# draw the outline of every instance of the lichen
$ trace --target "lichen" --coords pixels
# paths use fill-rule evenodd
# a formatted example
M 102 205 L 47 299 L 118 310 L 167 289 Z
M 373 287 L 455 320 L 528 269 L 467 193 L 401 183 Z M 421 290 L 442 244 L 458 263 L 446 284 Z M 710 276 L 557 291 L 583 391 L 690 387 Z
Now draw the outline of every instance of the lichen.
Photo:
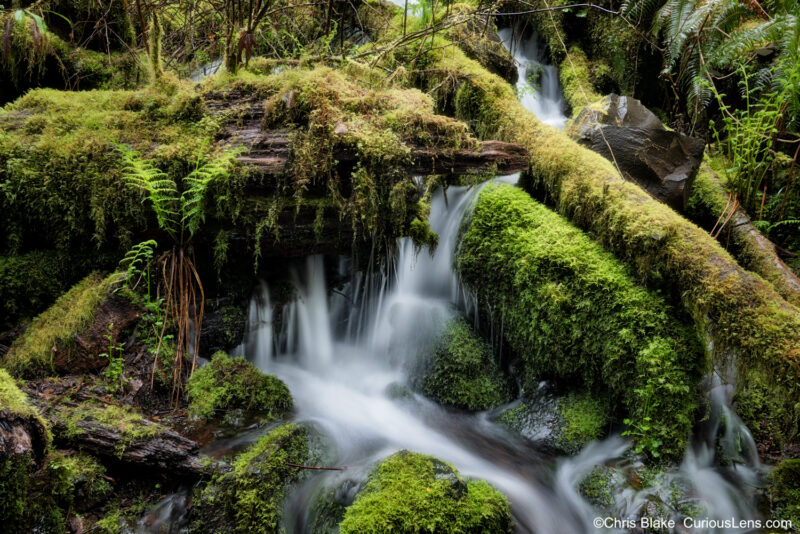
M 413 387 L 425 395 L 444 405 L 470 410 L 482 410 L 492 408 L 510 400 L 508 388 L 495 361 L 490 347 L 473 332 L 465 320 L 459 318 L 449 321 L 435 343 L 421 354 L 411 381 Z
M 522 360 L 521 378 L 524 390 L 535 392 L 540 379 L 547 377 L 576 382 L 598 393 L 608 391 L 616 408 L 624 408 L 631 417 L 630 432 L 652 454 L 682 455 L 697 403 L 699 347 L 693 333 L 670 316 L 674 313 L 661 298 L 637 286 L 629 270 L 571 224 L 532 199 L 523 190 L 507 185 L 489 185 L 481 191 L 457 253 L 456 266 L 461 279 L 476 293 L 483 306 L 491 305 L 503 318 L 504 337 Z M 574 418 L 574 436 L 580 435 L 584 417 Z
M 216 352 L 209 364 L 196 371 L 190 378 L 187 385 L 187 392 L 189 399 L 189 414 L 208 419 L 221 411 L 240 409 L 262 413 L 268 420 L 283 417 L 293 406 L 292 397 L 286 385 L 276 377 L 264 374 L 243 358 L 230 358 L 223 352 Z
M 191 532 L 246 533 L 250 532 L 279 533 L 283 498 L 288 484 L 296 480 L 301 471 L 296 465 L 303 465 L 308 459 L 307 433 L 303 427 L 292 423 L 279 426 L 263 437 L 235 459 L 229 472 L 215 475 L 211 481 L 197 492 L 193 511 Z
M 452 466 L 433 457 L 407 451 L 400 451 L 382 461 L 371 474 L 365 488 L 360 491 L 352 505 L 347 508 L 339 530 L 343 534 L 446 532 L 475 532 L 510 533 L 513 527 L 508 499 L 484 480 L 463 480 Z
M 104 278 L 97 274 L 92 274 L 85 278 L 57 300 L 55 304 L 37 317 L 28 328 L 12 345 L 1 364 L 14 375 L 29 378 L 49 375 L 54 372 L 53 363 L 54 353 L 59 350 L 69 350 L 75 342 L 75 337 L 92 324 L 97 307 L 110 292 L 117 275 L 113 274 Z

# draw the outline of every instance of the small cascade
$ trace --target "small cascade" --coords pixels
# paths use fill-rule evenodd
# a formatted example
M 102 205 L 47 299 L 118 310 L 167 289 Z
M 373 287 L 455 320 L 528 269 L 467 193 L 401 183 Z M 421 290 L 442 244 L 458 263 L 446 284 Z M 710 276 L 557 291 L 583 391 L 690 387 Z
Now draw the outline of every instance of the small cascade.
M 245 338 L 245 345 L 242 350 L 237 350 L 237 353 L 256 354 L 255 364 L 260 367 L 266 367 L 272 356 L 273 352 L 273 308 L 270 301 L 269 289 L 265 283 L 261 282 L 257 287 L 249 306 L 248 315 L 248 328 Z
M 565 114 L 565 104 L 562 93 L 559 78 L 558 68 L 548 63 L 544 51 L 540 48 L 538 34 L 534 33 L 529 37 L 523 40 L 516 36 L 512 28 L 503 28 L 497 32 L 504 45 L 512 54 L 516 63 L 519 76 L 516 86 L 519 99 L 523 106 L 539 118 L 542 122 L 559 128 L 563 128 L 568 118 Z

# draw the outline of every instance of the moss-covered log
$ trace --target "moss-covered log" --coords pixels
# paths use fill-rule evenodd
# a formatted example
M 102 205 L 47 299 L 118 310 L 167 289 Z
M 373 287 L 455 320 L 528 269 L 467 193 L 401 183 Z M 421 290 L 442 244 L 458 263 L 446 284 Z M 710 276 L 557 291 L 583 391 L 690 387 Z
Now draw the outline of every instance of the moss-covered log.
M 692 188 L 692 192 L 687 207 L 687 215 L 698 224 L 711 231 L 716 227 L 718 238 L 733 254 L 743 267 L 760 275 L 766 280 L 789 302 L 800 307 L 800 279 L 778 256 L 774 244 L 761 233 L 752 223 L 749 216 L 739 206 L 732 214 L 733 201 L 731 195 L 712 168 L 707 158 L 701 166 Z
M 637 286 L 629 270 L 573 225 L 535 201 L 519 187 L 489 185 L 480 194 L 457 254 L 456 267 L 463 281 L 477 293 L 481 303 L 500 311 L 505 338 L 523 361 L 521 381 L 529 394 L 535 394 L 539 381 L 549 377 L 583 384 L 596 393 L 609 392 L 612 399 L 630 418 L 629 430 L 643 450 L 676 457 L 683 453 L 694 416 L 700 376 L 700 348 L 692 332 L 671 318 L 674 313 L 661 298 Z
M 510 533 L 513 527 L 508 499 L 485 481 L 464 481 L 452 466 L 433 457 L 403 450 L 382 461 L 370 476 L 366 486 L 357 496 L 353 504 L 347 508 L 339 530 L 343 534 L 376 534 L 388 532 L 407 534 L 423 532 L 475 532 Z

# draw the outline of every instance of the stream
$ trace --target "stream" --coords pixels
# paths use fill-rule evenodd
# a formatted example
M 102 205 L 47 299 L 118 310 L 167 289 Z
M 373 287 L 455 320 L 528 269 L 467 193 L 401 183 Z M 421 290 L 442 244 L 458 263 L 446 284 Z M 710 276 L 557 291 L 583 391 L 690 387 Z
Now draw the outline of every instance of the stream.
M 752 497 L 763 476 L 752 437 L 730 407 L 731 386 L 718 371 L 707 379 L 712 409 L 705 423 L 699 426 L 680 466 L 645 484 L 631 482 L 642 467 L 622 437 L 616 435 L 588 445 L 575 457 L 557 457 L 492 421 L 499 411 L 472 414 L 444 408 L 406 389 L 408 367 L 451 317 L 461 315 L 477 322 L 476 299 L 460 285 L 452 266 L 460 226 L 481 187 L 452 187 L 434 193 L 431 203 L 430 226 L 441 238 L 435 254 L 416 250 L 410 238 L 399 239 L 395 261 L 382 272 L 352 274 L 349 259 L 313 256 L 289 273 L 297 292 L 293 301 L 283 306 L 279 323 L 275 324 L 269 286 L 262 282 L 251 299 L 248 330 L 243 343 L 232 355 L 243 354 L 263 371 L 279 376 L 289 387 L 295 400 L 295 420 L 313 426 L 325 441 L 324 465 L 347 466 L 345 471 L 313 472 L 290 493 L 284 506 L 284 527 L 288 533 L 314 533 L 313 509 L 320 496 L 333 494 L 340 503 L 349 504 L 372 466 L 400 448 L 433 455 L 453 464 L 464 477 L 485 479 L 509 497 L 517 533 L 565 534 L 632 531 L 620 522 L 647 514 L 665 519 L 685 517 L 686 506 L 693 506 L 696 517 L 709 520 L 758 519 Z M 518 93 L 524 106 L 550 125 L 562 127 L 566 121 L 556 66 L 546 64 L 535 36 L 516 45 L 511 44 L 511 29 L 499 33 L 519 63 Z M 613 499 L 610 512 L 600 513 L 578 492 L 579 482 L 597 466 L 611 466 Z M 673 532 L 754 532 L 711 522 L 687 529 L 679 523 Z M 166 518 L 156 526 L 176 520 L 174 509 L 185 497 L 171 495 L 153 512 Z M 326 286 L 326 272 L 333 270 L 349 281 L 334 288 Z M 621 521 L 607 528 L 596 528 L 596 517 L 608 515 Z M 733 460 L 721 467 L 717 459 L 720 450 Z M 538 82 L 532 85 L 528 69 L 536 69 Z M 247 434 L 239 438 L 244 444 L 259 437 Z M 517 175 L 495 179 L 514 184 Z M 675 490 L 681 491 L 676 505 Z

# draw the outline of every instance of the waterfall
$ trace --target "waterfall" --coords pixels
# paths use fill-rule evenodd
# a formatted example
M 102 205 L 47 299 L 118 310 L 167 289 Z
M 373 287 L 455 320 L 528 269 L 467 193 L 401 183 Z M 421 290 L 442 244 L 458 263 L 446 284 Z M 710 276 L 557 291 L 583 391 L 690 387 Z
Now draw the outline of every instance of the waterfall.
M 527 39 L 514 38 L 513 28 L 503 28 L 497 32 L 504 45 L 512 54 L 516 63 L 519 77 L 516 86 L 518 95 L 523 106 L 539 118 L 542 122 L 562 129 L 568 119 L 564 113 L 565 105 L 560 85 L 558 68 L 548 63 L 543 50 L 539 48 L 539 37 L 535 32 Z

